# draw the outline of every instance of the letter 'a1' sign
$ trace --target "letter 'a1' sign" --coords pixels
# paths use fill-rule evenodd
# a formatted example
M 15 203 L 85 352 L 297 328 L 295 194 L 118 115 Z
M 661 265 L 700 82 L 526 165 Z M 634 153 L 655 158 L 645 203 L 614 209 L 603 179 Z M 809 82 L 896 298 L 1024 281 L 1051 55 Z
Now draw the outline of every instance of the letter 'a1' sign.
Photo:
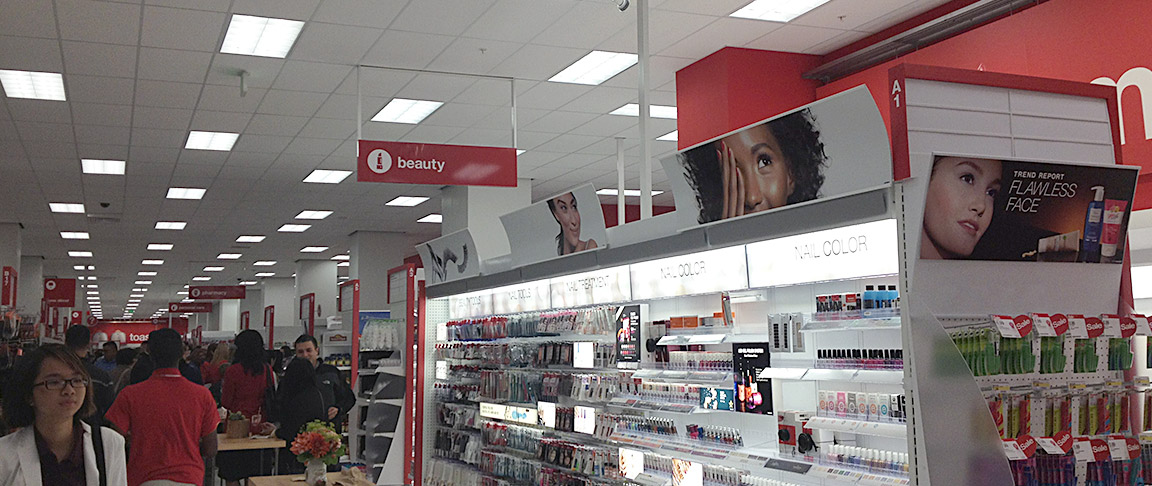
M 357 181 L 364 182 L 447 185 L 517 187 L 517 162 L 516 149 L 511 148 L 431 144 L 360 140 L 359 145 L 357 169 Z

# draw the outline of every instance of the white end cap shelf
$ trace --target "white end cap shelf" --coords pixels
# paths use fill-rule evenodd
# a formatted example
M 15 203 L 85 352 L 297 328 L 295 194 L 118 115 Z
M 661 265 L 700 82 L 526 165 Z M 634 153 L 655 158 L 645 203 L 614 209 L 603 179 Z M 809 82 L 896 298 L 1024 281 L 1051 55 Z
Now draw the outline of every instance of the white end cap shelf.
M 760 375 L 760 379 L 773 379 L 807 381 L 832 381 L 858 383 L 887 384 L 903 385 L 904 375 L 904 370 L 881 370 L 847 369 L 795 368 L 773 368 L 764 368 Z
M 905 438 L 907 434 L 907 427 L 905 423 L 887 423 L 819 416 L 809 419 L 806 426 L 810 428 L 865 435 L 895 438 Z

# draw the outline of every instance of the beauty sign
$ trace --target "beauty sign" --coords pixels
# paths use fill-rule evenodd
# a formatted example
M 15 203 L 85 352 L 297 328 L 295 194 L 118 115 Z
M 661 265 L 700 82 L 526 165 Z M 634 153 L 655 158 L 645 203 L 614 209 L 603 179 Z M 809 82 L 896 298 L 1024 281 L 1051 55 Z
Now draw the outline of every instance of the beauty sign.
M 358 154 L 357 181 L 364 182 L 448 185 L 516 187 L 517 183 L 517 157 L 515 148 L 451 145 L 360 140 Z
M 1015 317 L 1000 315 L 993 315 L 991 317 L 998 330 L 1003 337 L 1010 338 L 1021 338 L 1027 336 L 1032 330 L 1033 326 L 1033 322 L 1031 317 L 1027 315 L 1020 315 Z

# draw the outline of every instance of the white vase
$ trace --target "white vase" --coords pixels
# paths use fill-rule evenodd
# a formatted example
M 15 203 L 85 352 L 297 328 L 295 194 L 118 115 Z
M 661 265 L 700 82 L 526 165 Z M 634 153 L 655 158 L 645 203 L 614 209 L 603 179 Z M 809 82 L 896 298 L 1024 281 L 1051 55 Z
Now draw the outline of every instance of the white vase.
M 308 486 L 324 486 L 326 483 L 326 465 L 320 460 L 313 459 L 308 461 L 306 464 L 305 477 L 305 484 Z

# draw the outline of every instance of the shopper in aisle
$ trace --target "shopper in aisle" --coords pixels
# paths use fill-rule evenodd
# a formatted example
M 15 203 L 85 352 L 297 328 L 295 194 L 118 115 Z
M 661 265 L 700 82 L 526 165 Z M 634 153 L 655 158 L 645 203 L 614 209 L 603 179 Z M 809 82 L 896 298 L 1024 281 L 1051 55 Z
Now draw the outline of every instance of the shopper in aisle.
M 1002 163 L 998 160 L 967 157 L 940 157 L 934 162 L 929 182 L 922 228 L 920 258 L 925 259 L 962 259 L 971 255 L 977 244 L 989 226 L 994 214 L 995 198 L 1000 189 L 1001 181 Z
M 94 365 L 98 368 L 110 374 L 112 373 L 116 366 L 116 357 L 118 353 L 118 346 L 116 342 L 109 341 L 102 344 L 103 354 L 101 358 L 94 360 Z
M 236 348 L 232 366 L 228 367 L 223 376 L 221 405 L 231 412 L 238 412 L 249 418 L 259 415 L 269 422 L 268 412 L 265 408 L 265 399 L 269 385 L 275 387 L 275 378 L 271 367 L 266 363 L 263 339 L 259 332 L 252 330 L 244 330 L 237 335 L 235 341 Z M 230 486 L 239 485 L 239 481 L 250 477 L 264 474 L 261 458 L 261 451 L 230 451 L 218 455 L 216 459 L 219 477 L 227 481 Z
M 823 168 L 827 159 L 816 122 L 810 110 L 805 109 L 745 129 L 720 139 L 683 152 L 678 158 L 686 173 L 700 207 L 697 221 L 705 223 L 772 209 L 817 198 L 824 181 Z
M 56 344 L 49 344 L 36 349 L 17 362 L 4 397 L 5 420 L 12 426 L 22 429 L 0 440 L 0 484 L 11 486 L 51 486 L 98 485 L 101 474 L 107 485 L 122 486 L 127 484 L 124 451 L 125 439 L 113 430 L 102 427 L 94 429 L 79 419 L 95 411 L 94 394 L 87 368 L 70 348 Z M 102 458 L 103 465 L 96 464 Z
M 113 389 L 114 396 L 127 385 L 130 378 L 130 371 L 135 362 L 137 353 L 135 349 L 130 348 L 126 348 L 117 352 L 116 357 L 116 367 L 109 372 Z
M 287 367 L 294 358 L 294 354 L 293 349 L 286 345 L 282 345 L 280 349 L 283 357 L 281 364 L 277 371 L 282 374 L 286 371 Z
M 111 405 L 114 397 L 113 385 L 109 374 L 92 363 L 86 360 L 88 352 L 91 336 L 90 330 L 86 327 L 81 325 L 76 325 L 68 328 L 65 334 L 65 345 L 74 352 L 79 359 L 84 363 L 91 380 L 96 408 L 94 415 L 97 419 L 103 416 Z
M 231 348 L 226 345 L 217 346 L 210 360 L 204 362 L 201 366 L 201 372 L 205 385 L 211 386 L 221 381 L 225 372 L 229 365 L 232 357 Z
M 560 226 L 560 233 L 556 236 L 557 246 L 557 255 L 561 256 L 599 247 L 595 239 L 580 240 L 581 219 L 577 202 L 573 193 L 569 192 L 546 201 L 548 206 L 555 220 Z
M 204 458 L 215 456 L 217 449 L 216 428 L 219 422 L 214 400 L 206 389 L 190 382 L 179 373 L 177 366 L 183 351 L 183 344 L 179 334 L 174 330 L 166 328 L 151 332 L 149 336 L 151 356 L 157 368 L 147 381 L 124 388 L 105 418 L 131 441 L 128 480 L 129 486 L 146 486 L 197 485 L 202 483 L 204 476 Z
M 293 360 L 286 371 L 278 394 L 278 398 L 283 415 L 280 426 L 276 433 L 278 437 L 286 441 L 287 447 L 280 449 L 279 454 L 280 473 L 291 474 L 304 472 L 304 465 L 298 462 L 290 450 L 292 442 L 305 424 L 315 420 L 328 421 L 328 411 L 317 379 L 316 370 L 308 360 Z
M 350 386 L 341 376 L 338 369 L 334 366 L 320 362 L 317 340 L 312 335 L 304 334 L 295 339 L 295 358 L 299 360 L 306 360 L 316 368 L 317 379 L 327 407 L 327 420 L 332 421 L 337 432 L 342 431 L 342 425 L 347 414 L 355 404 L 356 398 Z
M 191 355 L 192 349 L 188 343 L 183 343 L 183 352 L 178 365 L 178 368 L 182 376 L 183 376 L 193 383 L 200 385 L 204 384 L 200 370 L 198 366 L 192 364 L 188 361 Z

